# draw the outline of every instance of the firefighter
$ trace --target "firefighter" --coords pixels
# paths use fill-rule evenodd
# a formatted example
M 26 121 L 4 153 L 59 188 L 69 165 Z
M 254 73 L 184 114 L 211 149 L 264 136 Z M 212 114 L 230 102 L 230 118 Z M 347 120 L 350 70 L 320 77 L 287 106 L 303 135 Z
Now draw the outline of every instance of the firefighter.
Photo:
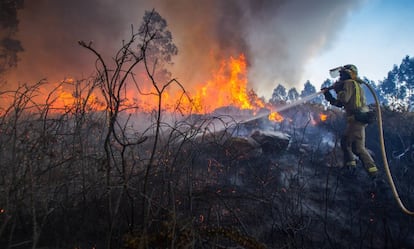
M 346 114 L 346 128 L 341 140 L 341 148 L 343 152 L 344 160 L 344 165 L 353 171 L 355 170 L 356 164 L 355 155 L 359 158 L 365 168 L 371 177 L 375 178 L 377 176 L 378 170 L 373 159 L 365 147 L 365 129 L 368 124 L 364 121 L 360 120 L 356 113 L 366 113 L 368 109 L 363 89 L 360 84 L 361 81 L 358 76 L 358 71 L 356 65 L 349 64 L 339 68 L 339 80 L 334 83 L 331 87 L 321 89 L 324 94 L 325 98 L 330 104 L 344 109 Z M 329 90 L 332 89 L 337 93 L 337 98 L 333 97 Z

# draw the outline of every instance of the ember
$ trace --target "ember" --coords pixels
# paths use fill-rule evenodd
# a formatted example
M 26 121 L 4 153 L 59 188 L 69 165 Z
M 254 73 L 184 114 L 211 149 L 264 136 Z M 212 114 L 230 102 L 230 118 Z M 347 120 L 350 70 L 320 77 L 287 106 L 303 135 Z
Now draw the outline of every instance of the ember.
M 326 121 L 328 116 L 325 114 L 320 114 L 319 117 L 322 122 L 325 122 Z

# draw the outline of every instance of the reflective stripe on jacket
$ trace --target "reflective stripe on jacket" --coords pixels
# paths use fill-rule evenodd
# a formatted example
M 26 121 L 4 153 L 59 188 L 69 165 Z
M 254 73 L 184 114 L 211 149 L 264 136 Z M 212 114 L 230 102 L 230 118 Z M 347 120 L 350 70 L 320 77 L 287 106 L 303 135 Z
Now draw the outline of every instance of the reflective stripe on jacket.
M 358 82 L 357 82 L 353 80 L 349 79 L 343 81 L 343 88 L 338 91 L 337 94 L 337 99 L 342 103 L 347 114 L 347 115 L 351 115 L 355 112 L 354 111 L 361 108 L 366 109 L 366 103 L 364 91 L 363 89 Z

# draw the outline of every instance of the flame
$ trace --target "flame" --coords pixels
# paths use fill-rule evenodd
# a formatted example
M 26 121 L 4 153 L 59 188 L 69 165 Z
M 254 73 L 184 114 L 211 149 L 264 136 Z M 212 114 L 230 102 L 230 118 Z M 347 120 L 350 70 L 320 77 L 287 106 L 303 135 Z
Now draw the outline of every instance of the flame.
M 246 57 L 242 54 L 237 57 L 231 57 L 227 60 L 223 60 L 220 64 L 217 70 L 212 73 L 211 79 L 203 83 L 198 84 L 187 92 L 189 98 L 183 97 L 183 91 L 180 87 L 169 89 L 162 93 L 162 109 L 166 111 L 172 112 L 176 111 L 178 106 L 180 110 L 183 114 L 197 113 L 198 114 L 207 114 L 212 112 L 218 108 L 228 106 L 233 106 L 243 110 L 252 110 L 254 114 L 261 108 L 267 108 L 272 111 L 268 118 L 273 121 L 280 122 L 284 119 L 280 114 L 272 110 L 274 108 L 256 95 L 253 90 L 248 90 L 247 69 Z M 88 95 L 86 100 L 85 94 L 74 91 L 76 82 L 74 79 L 65 79 L 57 89 L 55 93 L 51 107 L 56 111 L 68 110 L 79 104 L 88 105 L 91 110 L 97 110 L 101 111 L 107 108 L 103 102 L 104 98 L 98 91 Z M 126 89 L 123 94 L 121 103 L 125 110 L 144 112 L 150 112 L 156 109 L 159 104 L 159 98 L 155 93 L 154 86 L 149 82 L 139 86 L 139 90 L 133 87 Z M 139 77 L 145 78 L 145 74 Z
M 255 94 L 253 90 L 248 91 L 248 86 L 246 62 L 244 55 L 240 55 L 238 58 L 230 57 L 229 62 L 223 61 L 218 71 L 213 74 L 213 79 L 206 82 L 206 84 L 199 85 L 194 98 L 194 102 L 196 107 L 196 112 L 206 112 L 208 113 L 214 111 L 214 109 L 225 106 L 235 106 L 241 109 L 257 111 L 258 110 L 265 107 L 273 109 L 270 105 L 267 104 Z M 273 110 L 267 118 L 272 121 L 279 122 L 285 120 L 280 114 Z
M 76 100 L 73 95 L 73 94 L 69 92 L 64 90 L 62 86 L 60 86 L 58 90 L 58 96 L 56 100 L 53 104 L 52 106 L 55 108 L 62 108 L 71 106 L 75 104 Z
M 280 122 L 284 120 L 283 116 L 282 116 L 277 112 L 271 112 L 268 117 L 269 120 L 277 122 Z
M 77 105 L 86 105 L 90 107 L 95 110 L 100 110 L 100 111 L 105 109 L 103 104 L 99 103 L 99 99 L 96 95 L 92 93 L 88 97 L 79 95 L 79 96 L 74 92 L 73 92 L 66 90 L 62 85 L 60 86 L 59 86 L 56 92 L 56 96 L 50 107 L 55 111 L 58 112 L 62 110 L 70 109 L 76 106 Z M 71 84 L 74 82 L 69 82 L 65 79 L 65 83 L 69 83 Z M 48 90 L 42 90 L 44 91 L 42 92 L 46 91 Z
M 322 113 L 318 115 L 320 116 L 319 117 L 322 122 L 325 122 L 327 120 L 328 116 L 328 115 Z
M 218 71 L 213 74 L 213 78 L 205 83 L 198 86 L 193 100 L 196 108 L 196 112 L 203 113 L 203 112 L 208 113 L 220 107 L 227 106 L 234 106 L 243 109 L 254 110 L 265 106 L 264 102 L 251 92 L 247 91 L 247 78 L 246 61 L 244 55 L 240 55 L 238 58 L 230 57 L 229 62 L 223 61 Z

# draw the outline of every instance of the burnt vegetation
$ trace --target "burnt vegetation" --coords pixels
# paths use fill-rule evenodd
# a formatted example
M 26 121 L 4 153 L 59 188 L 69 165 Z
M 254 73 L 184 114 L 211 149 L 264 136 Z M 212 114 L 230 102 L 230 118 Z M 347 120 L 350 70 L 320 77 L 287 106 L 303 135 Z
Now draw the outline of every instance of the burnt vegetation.
M 131 39 L 123 44 L 111 61 L 106 61 L 91 43 L 80 42 L 81 46 L 96 56 L 96 75 L 90 78 L 61 83 L 73 91 L 74 102 L 58 109 L 53 105 L 57 100 L 59 86 L 52 89 L 41 101 L 37 98 L 47 83 L 42 81 L 32 85 L 23 85 L 12 91 L 0 92 L 0 97 L 13 100 L 0 111 L 0 248 L 307 248 L 414 248 L 413 219 L 400 211 L 388 187 L 375 186 L 359 164 L 355 173 L 342 167 L 339 140 L 344 125 L 341 110 L 325 108 L 323 101 L 305 104 L 283 111 L 284 121 L 275 124 L 266 118 L 242 122 L 224 111 L 209 115 L 182 115 L 180 103 L 176 103 L 175 112 L 164 112 L 163 93 L 173 86 L 181 90 L 183 101 L 192 102 L 184 88 L 163 69 L 177 51 L 166 28 L 166 23 L 156 11 L 145 13 L 143 25 L 136 31 L 131 29 Z M 384 108 L 383 113 L 385 139 L 391 167 L 401 197 L 409 207 L 413 208 L 414 147 L 413 112 Z M 141 95 L 152 94 L 158 101 L 158 108 L 149 113 L 141 112 L 140 107 L 125 101 L 125 89 L 133 87 Z M 367 144 L 381 165 L 376 123 L 367 127 Z M 151 92 L 144 92 L 134 72 L 139 66 L 144 71 L 151 86 Z M 91 96 L 98 91 L 102 96 L 99 101 Z M 327 121 L 321 122 L 320 114 L 328 115 Z M 273 99 L 273 105 L 281 104 L 278 99 Z

